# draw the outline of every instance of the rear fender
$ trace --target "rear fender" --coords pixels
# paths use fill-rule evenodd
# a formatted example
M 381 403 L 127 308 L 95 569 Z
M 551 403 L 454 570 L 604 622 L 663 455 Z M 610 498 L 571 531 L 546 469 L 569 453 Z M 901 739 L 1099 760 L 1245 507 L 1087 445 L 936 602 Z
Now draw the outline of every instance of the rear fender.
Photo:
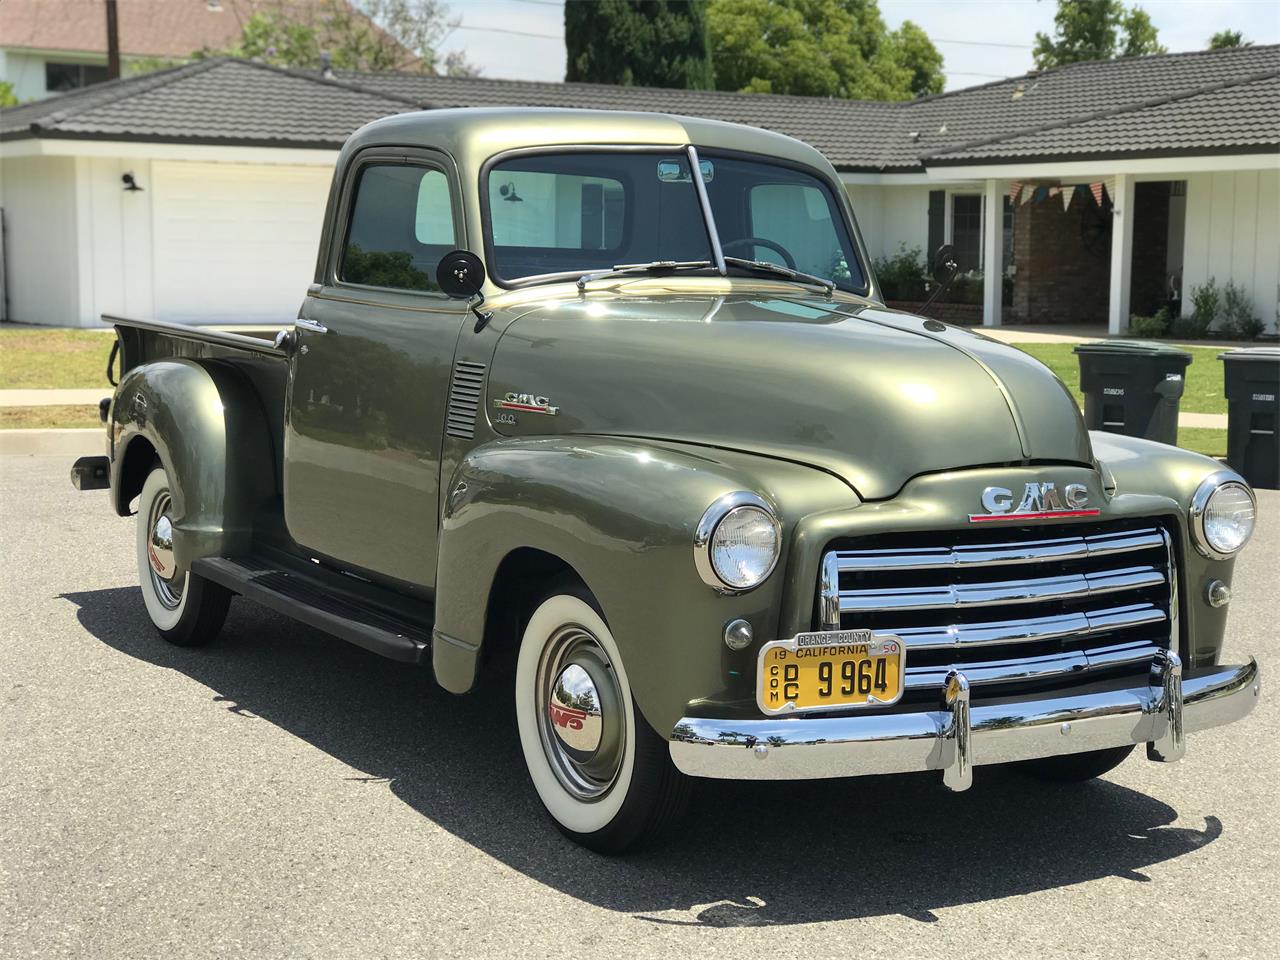
M 274 453 L 268 426 L 257 395 L 243 377 L 227 364 L 179 359 L 166 359 L 136 366 L 125 375 L 117 390 L 111 413 L 112 464 L 111 486 L 115 509 L 128 516 L 139 466 L 135 459 L 155 453 L 170 479 L 174 513 L 174 550 L 180 569 L 199 557 L 236 555 L 248 551 L 255 516 L 269 504 L 275 494 Z

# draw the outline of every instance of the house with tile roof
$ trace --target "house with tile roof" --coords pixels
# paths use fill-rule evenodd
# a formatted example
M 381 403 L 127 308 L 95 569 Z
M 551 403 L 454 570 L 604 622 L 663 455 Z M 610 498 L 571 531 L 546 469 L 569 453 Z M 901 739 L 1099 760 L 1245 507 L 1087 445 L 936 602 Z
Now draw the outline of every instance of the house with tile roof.
M 0 15 L 0 80 L 12 84 L 16 98 L 24 102 L 79 89 L 107 80 L 107 46 L 105 4 L 100 0 L 5 0 Z M 256 12 L 286 11 L 294 22 L 309 23 L 326 12 L 329 0 L 117 0 L 117 31 L 124 75 L 142 61 L 187 62 L 197 50 L 228 50 L 240 40 L 244 26 Z
M 0 202 L 4 217 L 5 318 L 29 322 L 92 325 L 103 311 L 187 322 L 289 322 L 311 277 L 331 170 L 341 144 L 361 124 L 389 114 L 449 107 L 538 106 L 665 112 L 757 125 L 811 142 L 829 157 L 847 188 L 871 259 L 954 244 L 972 305 L 954 304 L 949 315 L 977 323 L 1076 323 L 1125 332 L 1131 314 L 1190 309 L 1188 291 L 1211 278 L 1240 285 L 1274 333 L 1280 276 L 1280 46 L 1269 46 L 1082 63 L 903 103 L 409 75 L 287 70 L 237 60 L 209 60 L 87 88 L 0 114 Z

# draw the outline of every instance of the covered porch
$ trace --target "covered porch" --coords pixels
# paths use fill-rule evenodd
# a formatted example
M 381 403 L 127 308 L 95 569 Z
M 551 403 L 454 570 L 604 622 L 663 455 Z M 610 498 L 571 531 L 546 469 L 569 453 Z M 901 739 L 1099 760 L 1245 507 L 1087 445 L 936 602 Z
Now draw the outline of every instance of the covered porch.
M 1070 326 L 1110 335 L 1126 335 L 1133 315 L 1149 316 L 1163 307 L 1173 316 L 1189 316 L 1193 309 L 1191 292 L 1212 279 L 1220 288 L 1229 281 L 1241 289 L 1268 333 L 1276 334 L 1280 269 L 1280 155 L 1247 155 L 930 167 L 924 174 L 843 175 L 872 258 L 883 265 L 906 252 L 920 250 L 925 264 L 943 242 L 954 245 L 960 265 L 963 306 L 943 307 L 942 319 L 993 327 L 1029 324 Z

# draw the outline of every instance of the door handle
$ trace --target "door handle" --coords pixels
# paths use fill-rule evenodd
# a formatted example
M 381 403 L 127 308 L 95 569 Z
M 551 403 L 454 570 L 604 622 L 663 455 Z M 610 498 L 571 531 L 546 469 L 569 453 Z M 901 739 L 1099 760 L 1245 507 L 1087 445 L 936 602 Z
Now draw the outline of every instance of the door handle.
M 320 322 L 301 318 L 295 319 L 295 327 L 314 333 L 323 334 L 328 332 L 328 328 Z

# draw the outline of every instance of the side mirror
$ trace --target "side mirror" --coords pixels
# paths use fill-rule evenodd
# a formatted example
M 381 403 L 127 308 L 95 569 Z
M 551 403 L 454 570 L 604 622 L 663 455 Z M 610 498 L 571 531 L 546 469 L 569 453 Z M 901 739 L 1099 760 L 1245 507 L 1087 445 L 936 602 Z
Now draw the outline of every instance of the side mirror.
M 927 310 L 947 288 L 958 272 L 958 263 L 955 257 L 954 247 L 950 244 L 943 244 L 938 249 L 935 254 L 931 269 L 931 274 L 937 285 L 919 311 L 919 315 L 923 316 Z
M 465 250 L 454 250 L 444 256 L 438 264 L 436 275 L 437 282 L 442 291 L 453 299 L 470 299 L 479 294 L 486 277 L 483 263 L 477 255 Z
M 931 275 L 940 284 L 949 281 L 958 269 L 958 263 L 955 257 L 954 247 L 950 244 L 943 244 L 938 249 L 935 254 L 932 266 Z
M 436 279 L 440 289 L 452 299 L 465 299 L 477 320 L 476 331 L 481 330 L 492 317 L 492 313 L 481 309 L 484 299 L 481 289 L 486 277 L 483 263 L 477 255 L 465 250 L 454 250 L 444 256 L 437 266 Z

